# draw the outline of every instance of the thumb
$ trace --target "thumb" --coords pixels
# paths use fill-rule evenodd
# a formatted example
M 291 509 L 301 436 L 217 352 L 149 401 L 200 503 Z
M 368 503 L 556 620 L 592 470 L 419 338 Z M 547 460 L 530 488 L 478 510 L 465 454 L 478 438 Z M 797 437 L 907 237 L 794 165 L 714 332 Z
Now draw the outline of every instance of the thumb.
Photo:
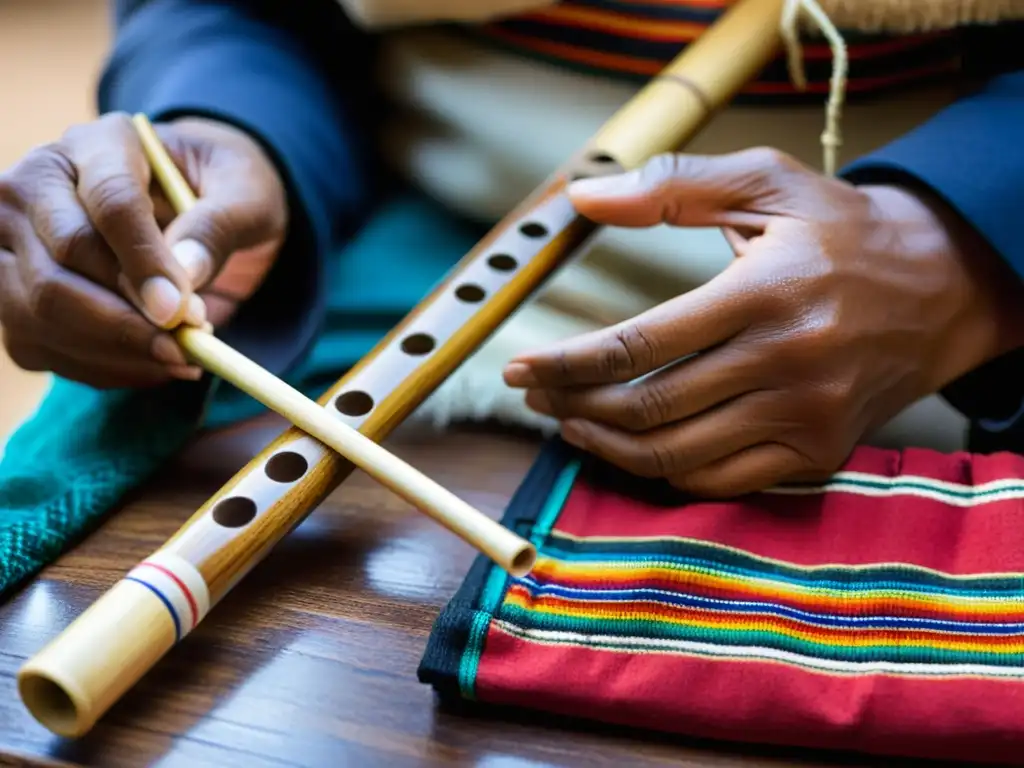
M 772 216 L 783 212 L 789 186 L 787 179 L 804 170 L 796 161 L 775 150 L 758 148 L 724 155 L 708 156 L 673 153 L 656 156 L 638 169 L 622 174 L 576 181 L 569 186 L 568 193 L 578 213 L 600 224 L 624 227 L 648 227 L 660 224 L 697 227 L 727 227 L 737 229 L 761 229 Z
M 207 183 L 201 198 L 189 209 L 176 218 L 165 231 L 165 238 L 175 257 L 187 274 L 195 291 L 208 286 L 221 272 L 233 254 L 276 242 L 282 238 L 282 226 L 269 201 L 231 181 Z

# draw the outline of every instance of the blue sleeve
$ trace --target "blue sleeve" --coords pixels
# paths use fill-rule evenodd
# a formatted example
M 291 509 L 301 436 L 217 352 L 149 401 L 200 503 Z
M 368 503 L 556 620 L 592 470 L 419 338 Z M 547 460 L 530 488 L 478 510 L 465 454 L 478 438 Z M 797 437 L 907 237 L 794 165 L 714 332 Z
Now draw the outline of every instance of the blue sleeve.
M 286 184 L 291 215 L 289 237 L 269 278 L 222 333 L 225 339 L 281 376 L 314 340 L 322 318 L 327 280 L 326 259 L 361 220 L 371 194 L 367 160 L 367 94 L 361 91 L 367 78 L 352 75 L 366 70 L 366 40 L 349 23 L 334 0 L 303 0 L 301 10 L 286 2 L 211 0 L 120 0 L 114 4 L 115 42 L 98 86 L 99 111 L 143 112 L 155 121 L 187 115 L 219 119 L 243 129 L 260 142 L 274 160 Z
M 845 168 L 840 175 L 855 184 L 891 184 L 925 188 L 945 202 L 987 242 L 1020 279 L 1024 279 L 1024 239 L 1021 235 L 1021 223 L 1024 219 L 1024 69 L 991 78 L 983 88 L 953 104 L 915 130 Z M 985 421 L 993 432 L 1010 426 L 1022 412 L 1024 401 L 1024 350 L 1006 355 L 966 375 L 942 392 L 947 400 L 970 419 Z

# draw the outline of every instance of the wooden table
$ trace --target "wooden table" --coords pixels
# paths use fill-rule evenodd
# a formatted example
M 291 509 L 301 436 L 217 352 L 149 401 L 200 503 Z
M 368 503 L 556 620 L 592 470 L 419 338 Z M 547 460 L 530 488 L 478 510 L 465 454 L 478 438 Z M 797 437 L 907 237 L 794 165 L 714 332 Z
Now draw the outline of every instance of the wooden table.
M 809 756 L 695 744 L 655 735 L 630 734 L 610 727 L 511 713 L 483 716 L 439 710 L 430 688 L 417 682 L 416 670 L 434 618 L 459 585 L 475 552 L 361 473 L 354 474 L 221 603 L 184 643 L 176 648 L 83 739 L 73 743 L 54 737 L 33 721 L 17 699 L 14 675 L 19 666 L 142 558 L 156 549 L 214 492 L 284 426 L 274 416 L 237 429 L 205 437 L 96 532 L 0 609 L 0 765 L 53 765 L 230 767 L 475 765 L 493 768 L 545 765 L 631 766 L 658 765 L 716 766 L 835 765 Z M 537 440 L 478 430 L 444 435 L 408 428 L 387 443 L 391 449 L 490 515 L 498 517 L 537 453 Z M 843 765 L 870 764 L 853 757 Z

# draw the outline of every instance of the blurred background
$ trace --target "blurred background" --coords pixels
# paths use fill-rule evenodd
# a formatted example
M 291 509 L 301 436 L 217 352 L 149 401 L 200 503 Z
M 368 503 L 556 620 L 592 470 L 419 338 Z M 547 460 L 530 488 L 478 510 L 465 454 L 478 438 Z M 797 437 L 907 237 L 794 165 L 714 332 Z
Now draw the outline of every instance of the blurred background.
M 58 138 L 65 128 L 76 122 L 90 119 L 95 115 L 94 98 L 95 85 L 109 41 L 108 0 L 0 0 L 0 107 L 4 116 L 0 128 L 0 169 L 6 169 L 33 146 Z M 17 370 L 0 348 L 0 446 L 9 434 L 36 406 L 46 385 L 46 377 Z

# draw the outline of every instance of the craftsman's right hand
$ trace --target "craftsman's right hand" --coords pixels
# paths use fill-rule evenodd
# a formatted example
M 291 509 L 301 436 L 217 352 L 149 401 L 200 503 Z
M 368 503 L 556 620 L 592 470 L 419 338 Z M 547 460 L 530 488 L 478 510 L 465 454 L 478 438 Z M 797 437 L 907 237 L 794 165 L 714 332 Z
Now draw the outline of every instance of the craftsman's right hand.
M 284 239 L 289 220 L 283 183 L 270 159 L 252 137 L 229 125 L 194 117 L 153 126 L 198 198 L 196 206 L 177 217 L 153 176 L 130 118 L 123 114 L 113 114 L 69 129 L 59 141 L 34 149 L 0 177 L 0 325 L 7 354 L 22 369 L 47 372 L 99 388 L 152 386 L 174 379 L 197 379 L 201 372 L 189 363 L 170 331 L 182 324 L 219 326 L 226 322 L 262 282 Z

